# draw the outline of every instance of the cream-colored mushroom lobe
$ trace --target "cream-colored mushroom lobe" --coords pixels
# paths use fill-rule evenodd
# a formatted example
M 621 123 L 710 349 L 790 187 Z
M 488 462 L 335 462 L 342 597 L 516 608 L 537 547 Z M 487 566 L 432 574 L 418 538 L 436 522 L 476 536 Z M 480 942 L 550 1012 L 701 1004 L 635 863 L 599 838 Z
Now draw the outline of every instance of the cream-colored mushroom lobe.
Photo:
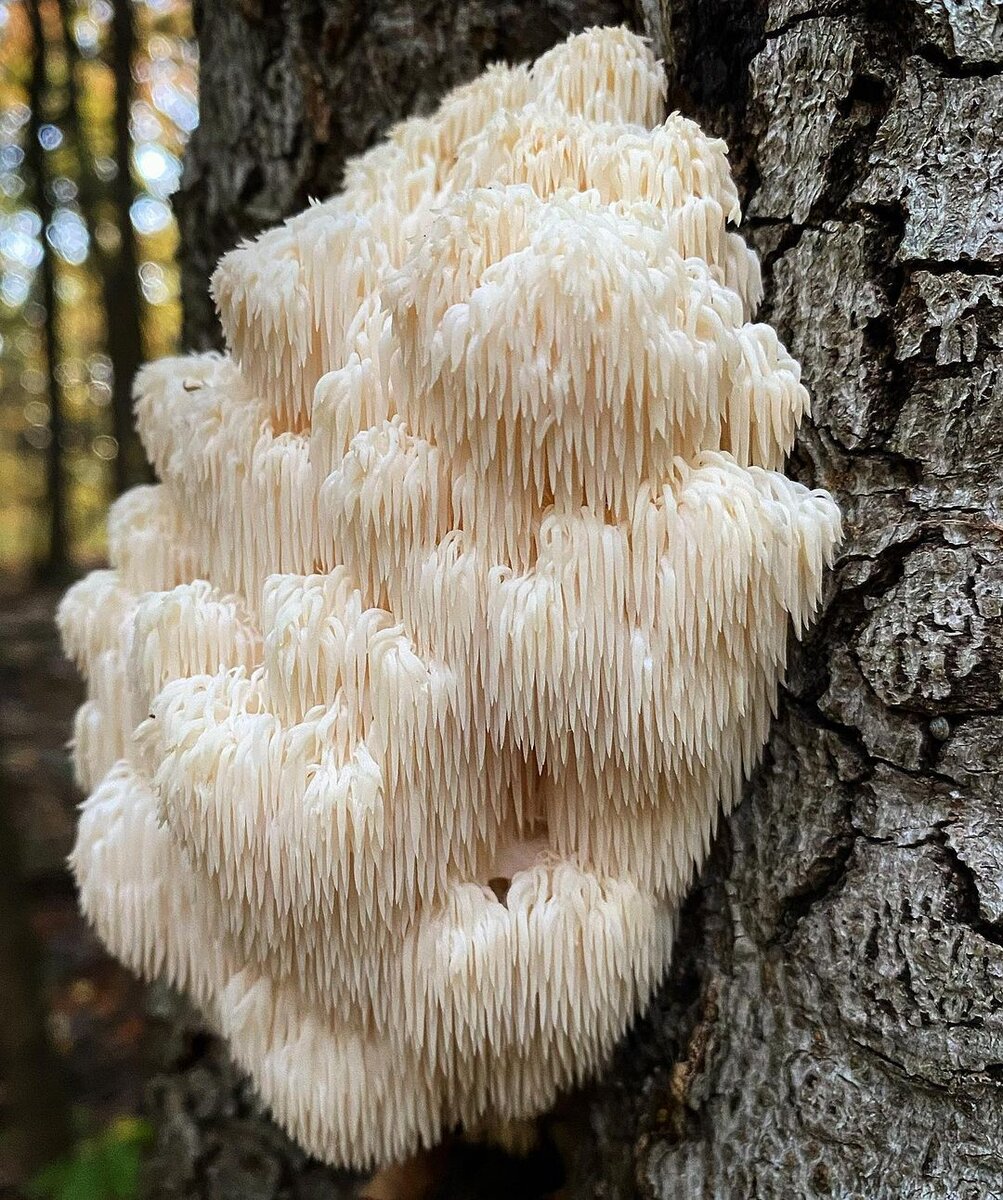
M 789 639 L 810 621 L 840 532 L 835 503 L 779 473 L 809 404 L 798 367 L 768 326 L 752 322 L 761 291 L 758 263 L 735 229 L 740 209 L 722 143 L 664 107 L 663 73 L 644 41 L 620 29 L 590 29 L 525 67 L 494 67 L 348 165 L 344 191 L 226 255 L 212 280 L 229 353 L 162 360 L 143 368 L 136 385 L 138 429 L 161 482 L 121 497 L 109 518 L 110 565 L 70 589 L 58 613 L 66 647 L 89 681 L 75 729 L 75 765 L 87 798 L 72 859 L 84 910 L 111 951 L 145 976 L 162 975 L 192 995 L 290 1134 L 321 1159 L 358 1168 L 399 1159 L 456 1126 L 523 1118 L 549 1107 L 560 1090 L 599 1070 L 666 972 L 681 900 L 766 740 Z

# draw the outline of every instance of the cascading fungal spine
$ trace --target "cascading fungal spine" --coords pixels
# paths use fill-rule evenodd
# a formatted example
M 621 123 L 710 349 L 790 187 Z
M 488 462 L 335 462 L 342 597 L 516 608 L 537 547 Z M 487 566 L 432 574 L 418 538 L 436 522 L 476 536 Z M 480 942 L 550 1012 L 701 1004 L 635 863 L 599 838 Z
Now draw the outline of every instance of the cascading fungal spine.
M 809 404 L 797 364 L 754 312 L 762 293 L 757 260 L 735 229 L 740 212 L 723 144 L 664 106 L 664 73 L 643 40 L 621 29 L 595 29 L 571 38 L 528 67 L 495 66 L 348 166 L 345 190 L 226 255 L 212 280 L 229 352 L 154 362 L 137 379 L 137 424 L 161 483 L 123 496 L 110 517 L 110 564 L 69 591 L 58 614 L 66 646 L 90 681 L 75 733 L 77 774 L 88 792 L 72 857 L 84 909 L 111 950 L 144 975 L 163 974 L 194 996 L 283 1125 L 315 1156 L 357 1168 L 398 1160 L 457 1126 L 530 1117 L 601 1065 L 666 972 L 681 899 L 766 739 L 792 627 L 800 634 L 813 614 L 840 532 L 835 503 L 779 473 Z

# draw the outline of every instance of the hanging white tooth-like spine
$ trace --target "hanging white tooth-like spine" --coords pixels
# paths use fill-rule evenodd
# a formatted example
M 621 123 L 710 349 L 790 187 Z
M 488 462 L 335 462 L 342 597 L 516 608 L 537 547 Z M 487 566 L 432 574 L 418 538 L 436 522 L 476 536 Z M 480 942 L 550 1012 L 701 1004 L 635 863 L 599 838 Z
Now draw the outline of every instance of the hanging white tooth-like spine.
M 240 667 L 250 671 L 260 662 L 262 653 L 261 634 L 239 598 L 219 594 L 203 579 L 166 591 L 147 593 L 135 603 L 127 667 L 128 677 L 137 705 L 133 728 L 146 717 L 155 697 L 172 680 Z
M 650 127 L 664 120 L 667 85 L 665 74 L 646 42 L 624 29 L 594 29 L 571 38 L 541 56 L 530 69 L 530 77 L 539 97 L 594 122 L 616 122 Z
M 120 645 L 125 630 L 133 618 L 137 599 L 136 593 L 124 585 L 117 570 L 95 570 L 72 586 L 63 597 L 58 607 L 56 619 L 65 651 L 85 677 L 89 677 L 92 665 L 99 655 Z
M 762 292 L 758 262 L 735 229 L 741 215 L 723 144 L 665 106 L 664 74 L 644 41 L 623 30 L 588 30 L 526 67 L 494 67 L 348 165 L 343 191 L 226 256 L 212 281 L 230 353 L 166 359 L 136 378 L 137 428 L 161 482 L 116 501 L 108 524 L 111 565 L 69 590 L 58 613 L 65 646 L 89 682 L 75 728 L 76 775 L 87 791 L 72 861 L 85 911 L 110 949 L 143 975 L 163 974 L 194 997 L 283 1126 L 318 1158 L 359 1169 L 405 1157 L 461 1123 L 478 1130 L 531 1116 L 601 1066 L 666 971 L 682 899 L 767 739 L 789 643 L 811 621 L 840 532 L 834 503 L 779 474 L 809 404 L 796 364 L 767 325 L 750 324 Z
M 80 905 L 109 949 L 134 970 L 149 977 L 164 976 L 175 986 L 187 991 L 215 1024 L 221 988 L 233 967 L 226 948 L 207 924 L 182 852 L 159 820 L 156 801 L 146 780 L 124 761 L 113 767 L 82 806 L 77 839 L 69 862 L 80 885 Z

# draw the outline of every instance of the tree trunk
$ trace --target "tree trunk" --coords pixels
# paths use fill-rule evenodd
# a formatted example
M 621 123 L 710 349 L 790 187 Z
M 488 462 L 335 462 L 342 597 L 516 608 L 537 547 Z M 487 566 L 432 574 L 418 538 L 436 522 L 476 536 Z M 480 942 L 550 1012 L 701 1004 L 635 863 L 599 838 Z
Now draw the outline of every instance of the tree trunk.
M 132 409 L 132 389 L 134 377 L 143 357 L 142 311 L 143 300 L 139 282 L 139 257 L 137 240 L 131 217 L 131 208 L 135 198 L 132 170 L 131 106 L 134 93 L 133 71 L 135 52 L 134 0 L 115 0 L 113 20 L 114 133 L 116 171 L 111 190 L 120 241 L 116 251 L 103 266 L 102 275 L 106 307 L 107 347 L 113 370 L 112 393 L 112 416 L 117 448 L 114 479 L 116 494 L 151 476 L 134 424 Z
M 97 234 L 105 187 L 98 179 L 81 109 L 78 78 L 81 67 L 80 51 L 72 32 L 72 0 L 59 0 L 58 5 L 66 64 L 65 107 L 61 124 L 73 147 L 80 208 L 89 236 L 89 254 L 100 282 L 105 326 L 105 344 L 112 367 L 112 429 L 118 447 L 114 463 L 114 495 L 152 477 L 134 423 L 132 397 L 133 378 L 143 359 L 141 315 L 142 300 L 138 274 L 138 250 L 130 213 L 135 191 L 132 180 L 130 114 L 133 89 L 132 67 L 135 45 L 131 0 L 120 0 L 115 16 L 112 63 L 115 85 L 113 111 L 116 174 L 109 192 L 120 237 L 119 246 L 110 252 L 103 248 Z
M 766 264 L 766 313 L 801 363 L 814 399 L 814 426 L 803 433 L 793 466 L 801 478 L 831 488 L 842 504 L 847 537 L 822 618 L 794 661 L 766 763 L 725 831 L 692 907 L 672 983 L 593 1106 L 594 1174 L 580 1194 L 623 1195 L 628 1179 L 640 1194 L 664 1197 L 986 1197 L 999 1194 L 1003 1177 L 1003 897 L 999 775 L 1003 654 L 1000 460 L 1001 153 L 988 133 L 1003 106 L 1001 29 L 988 6 L 939 2 L 804 5 L 792 2 L 710 13 L 689 24 L 681 71 L 696 116 L 727 133 L 745 169 L 747 223 Z M 744 41 L 740 63 L 731 62 L 715 47 Z
M 528 58 L 575 27 L 628 19 L 668 52 L 674 103 L 728 140 L 746 201 L 746 232 L 764 257 L 769 319 L 801 362 L 814 398 L 814 424 L 803 431 L 789 473 L 834 491 L 843 507 L 846 539 L 819 624 L 796 654 L 764 765 L 722 835 L 685 914 L 672 976 L 601 1082 L 562 1105 L 549 1130 L 564 1154 L 568 1197 L 766 1198 L 999 1196 L 1003 1162 L 1003 826 L 999 818 L 1003 655 L 1000 463 L 1003 155 L 994 132 L 1003 114 L 1003 27 L 990 0 L 814 0 L 640 0 L 635 13 L 611 3 L 333 3 L 206 0 L 199 12 L 204 120 L 190 152 L 182 214 L 188 341 L 201 346 L 216 338 L 204 289 L 211 263 L 238 238 L 331 191 L 346 157 L 494 57 Z M 175 1036 L 171 1066 L 154 1085 L 161 1118 L 156 1195 L 332 1196 L 352 1194 L 350 1182 L 306 1163 L 235 1088 L 218 1046 Z M 449 1174 L 441 1195 L 540 1194 L 554 1182 L 513 1182 L 477 1156 Z
M 32 33 L 32 60 L 28 99 L 30 115 L 26 137 L 26 160 L 34 192 L 33 199 L 40 223 L 40 237 L 43 253 L 39 268 L 40 291 L 44 317 L 41 327 L 49 409 L 46 455 L 46 492 L 48 508 L 48 548 L 42 574 L 54 580 L 64 577 L 68 569 L 69 552 L 65 485 L 62 456 L 64 437 L 64 402 L 58 368 L 60 360 L 60 326 L 56 285 L 55 252 L 48 240 L 53 214 L 49 169 L 41 137 L 46 120 L 49 90 L 48 45 L 40 0 L 29 0 L 26 11 Z

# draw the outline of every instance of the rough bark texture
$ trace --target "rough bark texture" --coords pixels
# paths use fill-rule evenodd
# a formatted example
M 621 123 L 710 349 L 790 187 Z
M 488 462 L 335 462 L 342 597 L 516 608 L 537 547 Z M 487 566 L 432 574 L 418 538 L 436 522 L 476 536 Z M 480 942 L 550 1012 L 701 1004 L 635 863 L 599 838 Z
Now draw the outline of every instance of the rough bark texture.
M 838 494 L 847 537 L 818 627 L 796 655 L 764 765 L 724 832 L 687 911 L 673 975 L 600 1084 L 563 1104 L 548 1131 L 565 1156 L 568 1196 L 738 1200 L 754 1197 L 966 1198 L 1003 1196 L 1003 702 L 1003 551 L 1001 533 L 1003 177 L 1003 21 L 996 0 L 735 0 L 643 0 L 632 14 L 611 3 L 330 3 L 302 0 L 281 7 L 210 0 L 201 8 L 204 119 L 189 162 L 183 217 L 190 341 L 204 344 L 212 328 L 203 296 L 207 268 L 237 238 L 332 189 L 345 155 L 369 143 L 386 125 L 498 56 L 529 57 L 574 27 L 626 17 L 669 45 L 674 100 L 728 142 L 746 193 L 747 231 L 766 261 L 766 312 L 803 365 L 816 407 L 795 455 L 792 472 Z M 215 1044 L 174 1027 L 166 1071 L 153 1084 L 161 1131 L 153 1192 L 158 1196 L 331 1197 L 352 1194 L 355 1184 L 309 1164 L 258 1115 Z M 441 1195 L 539 1195 L 554 1185 L 551 1161 L 539 1157 L 521 1170 L 465 1152 L 452 1155 Z

